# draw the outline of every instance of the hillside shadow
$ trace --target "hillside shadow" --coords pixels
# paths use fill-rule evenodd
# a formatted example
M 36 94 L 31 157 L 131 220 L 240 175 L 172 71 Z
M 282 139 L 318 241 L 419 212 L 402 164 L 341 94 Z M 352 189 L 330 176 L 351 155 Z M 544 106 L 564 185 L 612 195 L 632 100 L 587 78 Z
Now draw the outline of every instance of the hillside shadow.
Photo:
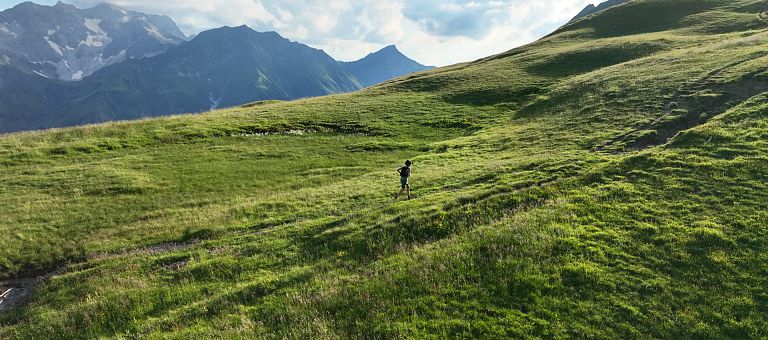
M 443 100 L 449 103 L 457 105 L 480 106 L 490 106 L 505 103 L 516 104 L 520 104 L 526 101 L 532 96 L 540 93 L 544 90 L 538 86 L 527 86 L 520 88 L 507 88 L 499 87 L 483 88 L 464 91 L 457 93 L 448 94 L 442 97 Z
M 646 43 L 638 43 L 601 46 L 564 52 L 543 59 L 529 66 L 527 70 L 533 74 L 550 77 L 559 77 L 575 75 L 584 73 L 642 58 L 667 49 L 665 45 L 661 43 L 648 42 Z

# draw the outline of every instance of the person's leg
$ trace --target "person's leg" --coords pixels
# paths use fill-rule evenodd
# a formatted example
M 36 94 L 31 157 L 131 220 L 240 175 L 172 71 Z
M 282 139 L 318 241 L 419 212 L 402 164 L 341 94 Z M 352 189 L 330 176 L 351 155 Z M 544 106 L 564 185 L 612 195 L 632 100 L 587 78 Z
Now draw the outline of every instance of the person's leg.
M 402 193 L 406 191 L 408 186 L 408 179 L 404 177 L 401 177 L 401 189 L 397 195 L 396 194 L 395 199 L 398 199 L 402 194 Z
M 408 184 L 403 181 L 403 178 L 401 178 L 401 188 L 399 192 L 395 195 L 395 200 L 397 200 L 402 194 L 406 189 L 406 184 Z
M 411 188 L 409 184 L 406 187 L 408 200 L 409 199 L 411 198 Z
M 405 191 L 405 188 L 401 188 L 401 190 L 396 194 L 394 198 L 397 199 L 399 198 L 401 194 Z

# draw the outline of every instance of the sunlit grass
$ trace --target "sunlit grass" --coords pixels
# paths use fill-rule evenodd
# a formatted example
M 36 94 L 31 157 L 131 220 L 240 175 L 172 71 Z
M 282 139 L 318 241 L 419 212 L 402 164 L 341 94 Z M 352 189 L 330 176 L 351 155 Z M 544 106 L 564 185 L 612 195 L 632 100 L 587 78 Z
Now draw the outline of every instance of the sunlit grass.
M 203 114 L 8 135 L 0 138 L 0 233 L 0 277 L 27 276 L 62 270 L 43 284 L 25 308 L 0 316 L 0 334 L 23 338 L 153 337 L 158 338 L 235 337 L 316 338 L 584 337 L 737 338 L 768 336 L 766 281 L 767 141 L 766 32 L 744 18 L 758 1 L 710 1 L 688 8 L 672 8 L 664 15 L 683 15 L 685 28 L 675 21 L 641 32 L 621 25 L 622 31 L 606 32 L 613 18 L 588 20 L 531 45 L 482 61 L 439 69 L 352 94 L 288 102 L 265 103 Z M 392 200 L 400 184 L 395 171 L 405 159 L 412 159 L 414 200 Z M 673 101 L 707 117 L 687 131 L 676 131 L 688 115 L 668 109 Z M 635 147 L 635 140 L 675 131 L 673 141 Z M 687 92 L 714 103 L 701 109 Z M 643 13 L 661 1 L 636 1 Z M 716 31 L 705 18 L 723 14 Z M 693 1 L 669 0 L 665 6 L 690 5 Z M 735 87 L 747 98 L 729 99 Z

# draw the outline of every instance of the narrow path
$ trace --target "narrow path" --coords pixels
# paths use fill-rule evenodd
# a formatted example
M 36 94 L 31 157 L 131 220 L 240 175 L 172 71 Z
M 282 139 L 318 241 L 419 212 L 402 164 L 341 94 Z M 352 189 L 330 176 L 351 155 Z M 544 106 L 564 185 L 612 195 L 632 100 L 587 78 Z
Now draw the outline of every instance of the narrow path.
M 89 260 L 97 260 L 106 259 L 124 256 L 149 255 L 155 255 L 163 253 L 170 252 L 187 248 L 198 243 L 199 243 L 198 239 L 187 242 L 170 242 L 153 245 L 111 253 L 100 253 L 94 254 L 88 257 Z
M 37 286 L 50 276 L 52 274 L 45 274 L 47 275 L 37 277 L 13 279 L 4 281 L 0 281 L 0 314 L 7 312 L 18 306 L 22 305 L 30 298 Z
M 47 280 L 56 275 L 64 271 L 67 267 L 62 267 L 61 269 L 37 276 L 15 278 L 6 280 L 0 280 L 0 314 L 7 312 L 22 306 L 31 298 L 38 287 Z M 94 254 L 87 259 L 92 260 L 96 260 L 107 259 L 122 256 L 149 255 L 155 255 L 187 248 L 197 243 L 193 241 L 189 243 L 165 243 L 114 253 L 106 253 Z M 168 265 L 173 267 L 184 266 L 180 262 Z

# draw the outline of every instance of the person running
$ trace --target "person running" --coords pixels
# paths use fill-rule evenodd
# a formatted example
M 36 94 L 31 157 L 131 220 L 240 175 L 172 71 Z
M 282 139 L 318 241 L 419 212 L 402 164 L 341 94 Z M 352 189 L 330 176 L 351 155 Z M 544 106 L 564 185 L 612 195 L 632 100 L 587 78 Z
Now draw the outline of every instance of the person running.
M 411 199 L 411 193 L 410 189 L 409 178 L 411 175 L 411 168 L 412 162 L 409 160 L 407 160 L 404 167 L 399 168 L 397 171 L 399 172 L 401 179 L 400 178 L 401 186 L 401 190 L 394 196 L 396 201 L 403 193 L 407 191 L 408 199 Z

